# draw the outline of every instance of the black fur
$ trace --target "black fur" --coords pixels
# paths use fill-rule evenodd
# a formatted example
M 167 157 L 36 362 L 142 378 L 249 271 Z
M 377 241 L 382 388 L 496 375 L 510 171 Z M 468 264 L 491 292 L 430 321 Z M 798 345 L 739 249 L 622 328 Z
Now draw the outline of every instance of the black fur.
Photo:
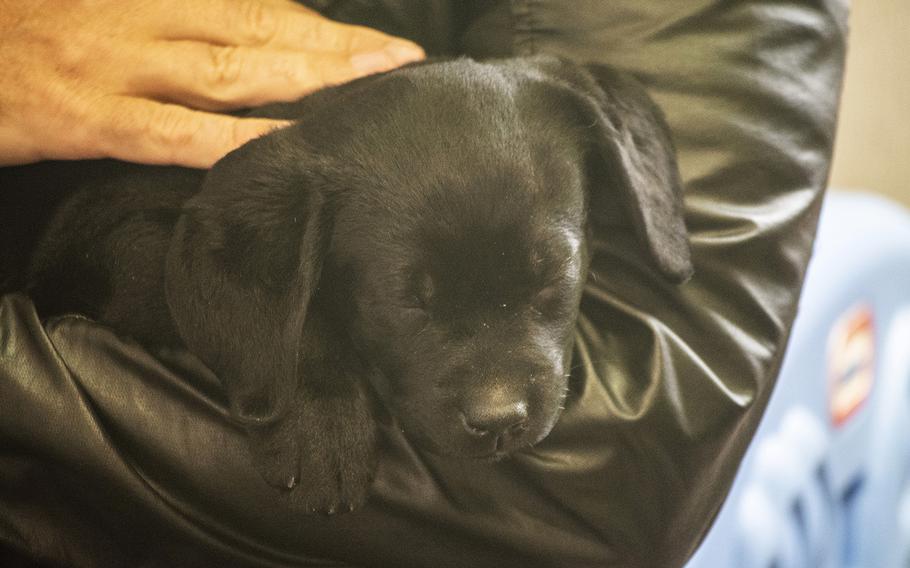
M 326 512 L 362 503 L 376 460 L 374 391 L 414 442 L 437 453 L 495 459 L 541 440 L 554 425 L 568 384 L 575 321 L 588 268 L 588 224 L 624 221 L 633 228 L 652 267 L 671 281 L 682 282 L 692 273 L 672 143 L 659 111 L 632 79 L 605 67 L 581 67 L 552 57 L 478 63 L 466 59 L 417 65 L 322 91 L 293 104 L 270 106 L 256 114 L 297 118 L 296 124 L 249 143 L 225 157 L 209 172 L 108 163 L 60 209 L 33 257 L 27 288 L 44 316 L 77 310 L 149 345 L 181 344 L 197 354 L 222 380 L 233 416 L 249 431 L 250 446 L 266 480 Z

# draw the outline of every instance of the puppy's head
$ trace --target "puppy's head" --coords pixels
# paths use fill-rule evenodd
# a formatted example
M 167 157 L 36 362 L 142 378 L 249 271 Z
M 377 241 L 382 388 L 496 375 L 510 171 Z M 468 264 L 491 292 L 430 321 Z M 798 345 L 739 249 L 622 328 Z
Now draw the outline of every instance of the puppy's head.
M 588 270 L 590 225 L 620 220 L 638 235 L 642 256 L 657 274 L 681 282 L 692 272 L 673 150 L 661 114 L 634 81 L 604 68 L 580 68 L 551 58 L 484 64 L 463 60 L 402 69 L 305 105 L 300 123 L 245 146 L 219 163 L 177 227 L 168 264 L 168 295 L 175 321 L 187 344 L 223 378 L 236 417 L 252 423 L 278 418 L 299 387 L 315 379 L 302 375 L 302 358 L 327 356 L 306 351 L 302 331 L 315 302 L 332 326 L 322 331 L 334 344 L 332 363 L 319 368 L 366 376 L 411 439 L 438 453 L 496 458 L 543 439 L 558 419 L 571 369 L 573 331 Z
M 636 83 L 608 70 L 563 69 L 564 63 L 548 59 L 489 65 L 462 61 L 413 70 L 410 88 L 402 90 L 380 119 L 362 124 L 363 148 L 353 156 L 361 176 L 370 181 L 356 188 L 337 214 L 327 267 L 331 282 L 340 285 L 340 307 L 358 352 L 374 367 L 371 380 L 409 437 L 438 453 L 496 458 L 543 439 L 556 422 L 565 397 L 571 365 L 574 326 L 589 265 L 589 224 L 620 219 L 639 235 L 642 251 L 655 271 L 674 282 L 686 279 L 691 269 L 674 154 L 660 114 Z M 374 155 L 362 149 L 386 147 Z

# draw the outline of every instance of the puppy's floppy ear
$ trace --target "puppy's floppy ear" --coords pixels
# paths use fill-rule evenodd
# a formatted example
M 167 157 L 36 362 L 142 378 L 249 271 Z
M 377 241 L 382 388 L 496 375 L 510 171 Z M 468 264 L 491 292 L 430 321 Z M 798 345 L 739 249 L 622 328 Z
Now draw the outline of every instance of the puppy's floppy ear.
M 573 81 L 591 105 L 587 111 L 586 126 L 592 126 L 597 157 L 603 161 L 605 181 L 620 190 L 639 237 L 659 271 L 669 280 L 680 283 L 686 281 L 693 273 L 687 229 L 685 225 L 681 182 L 672 141 L 663 114 L 635 79 L 628 75 L 602 65 L 586 65 L 583 72 L 575 76 Z M 597 204 L 596 195 L 592 195 L 592 203 Z
M 225 386 L 233 416 L 249 425 L 277 420 L 293 397 L 297 387 L 301 334 L 309 304 L 318 283 L 328 234 L 321 188 L 305 164 L 309 161 L 299 142 L 294 144 L 294 126 L 248 143 L 220 160 L 208 174 L 200 192 L 186 203 L 170 244 L 165 275 L 167 298 L 173 320 L 184 343 L 213 370 Z

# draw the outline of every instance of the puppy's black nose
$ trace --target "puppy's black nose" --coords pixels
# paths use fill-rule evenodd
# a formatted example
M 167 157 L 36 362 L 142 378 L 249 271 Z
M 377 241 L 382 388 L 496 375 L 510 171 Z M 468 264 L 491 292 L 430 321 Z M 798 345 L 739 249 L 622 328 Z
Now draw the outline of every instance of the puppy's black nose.
M 462 414 L 465 429 L 474 437 L 491 436 L 499 437 L 504 436 L 514 437 L 519 435 L 527 429 L 528 417 L 527 403 L 522 400 L 505 404 L 474 404 L 464 410 Z

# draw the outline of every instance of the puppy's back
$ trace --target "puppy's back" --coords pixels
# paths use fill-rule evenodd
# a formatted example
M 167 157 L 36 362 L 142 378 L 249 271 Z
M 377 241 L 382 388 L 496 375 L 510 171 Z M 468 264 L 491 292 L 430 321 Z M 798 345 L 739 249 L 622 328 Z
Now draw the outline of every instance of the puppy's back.
M 182 205 L 199 187 L 204 172 L 172 167 L 153 167 L 106 161 L 76 165 L 68 170 L 69 176 L 55 180 L 67 195 L 57 207 L 37 242 L 24 275 L 22 288 L 31 296 L 40 315 L 46 317 L 69 313 L 78 313 L 107 323 L 145 343 L 177 343 L 164 298 L 162 277 L 164 260 L 172 231 Z

